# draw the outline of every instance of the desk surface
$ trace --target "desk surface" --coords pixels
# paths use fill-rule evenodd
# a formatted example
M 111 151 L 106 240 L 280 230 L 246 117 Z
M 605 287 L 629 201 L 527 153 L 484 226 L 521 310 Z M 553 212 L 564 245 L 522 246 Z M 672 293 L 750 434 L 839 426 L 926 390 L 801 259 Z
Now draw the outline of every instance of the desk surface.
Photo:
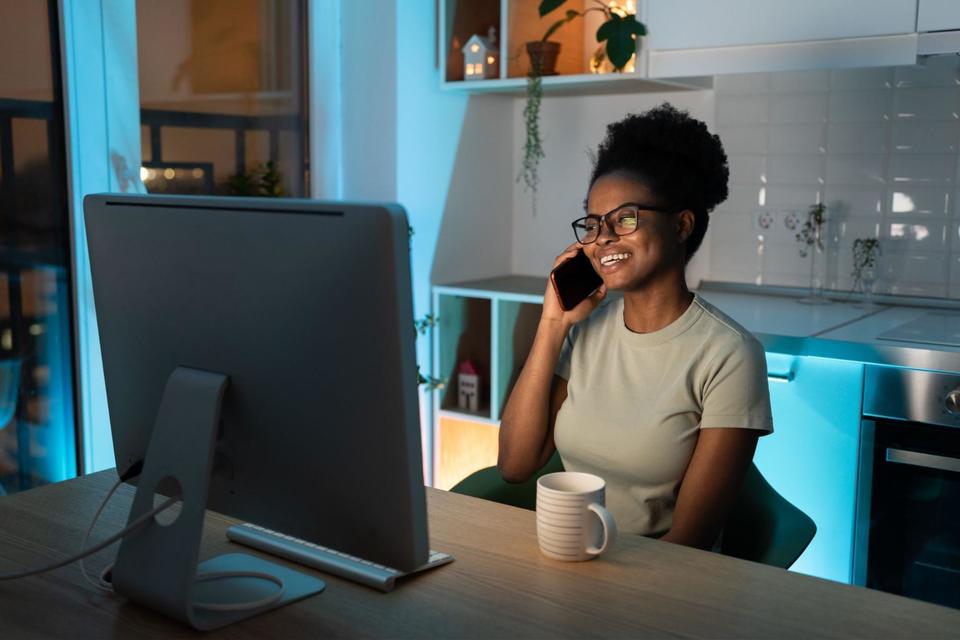
M 322 594 L 213 633 L 233 638 L 364 637 L 760 637 L 956 637 L 960 625 L 959 611 L 870 590 L 835 583 L 641 537 L 624 537 L 607 557 L 582 564 L 553 561 L 537 552 L 534 513 L 428 488 L 428 500 L 432 548 L 454 554 L 458 561 L 401 583 L 387 595 L 322 573 L 329 586 Z M 0 584 L 0 627 L 5 637 L 162 637 L 194 635 L 187 627 L 86 584 L 75 565 L 40 576 Z M 0 572 L 34 566 L 75 552 L 95 509 L 117 476 L 111 470 L 0 499 Z M 205 527 L 200 559 L 239 548 L 226 540 L 225 529 L 236 521 L 210 512 Z M 134 490 L 124 486 L 106 510 L 94 538 L 99 539 L 123 526 Z M 97 574 L 115 553 L 106 550 L 87 563 Z

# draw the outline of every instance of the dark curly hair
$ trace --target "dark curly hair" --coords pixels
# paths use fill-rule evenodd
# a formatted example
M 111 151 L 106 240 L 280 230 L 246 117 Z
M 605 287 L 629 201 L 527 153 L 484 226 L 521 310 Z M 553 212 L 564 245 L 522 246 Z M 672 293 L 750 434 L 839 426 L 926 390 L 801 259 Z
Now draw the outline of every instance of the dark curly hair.
M 632 114 L 608 126 L 606 136 L 599 148 L 590 181 L 591 188 L 600 177 L 615 173 L 622 173 L 637 179 L 661 199 L 657 204 L 691 210 L 695 217 L 694 229 L 687 240 L 687 261 L 699 249 L 708 226 L 710 211 L 727 198 L 729 170 L 726 155 L 719 137 L 709 132 L 705 124 L 666 102 L 641 114 Z

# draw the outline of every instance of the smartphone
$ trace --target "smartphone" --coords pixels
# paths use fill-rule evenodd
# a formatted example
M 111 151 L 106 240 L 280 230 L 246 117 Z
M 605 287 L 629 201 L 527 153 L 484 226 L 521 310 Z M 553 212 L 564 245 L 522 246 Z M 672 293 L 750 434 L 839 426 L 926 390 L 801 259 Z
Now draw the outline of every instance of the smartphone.
M 564 311 L 570 311 L 599 288 L 604 281 L 595 271 L 587 257 L 581 248 L 575 256 L 562 263 L 551 272 L 550 278 L 557 296 Z

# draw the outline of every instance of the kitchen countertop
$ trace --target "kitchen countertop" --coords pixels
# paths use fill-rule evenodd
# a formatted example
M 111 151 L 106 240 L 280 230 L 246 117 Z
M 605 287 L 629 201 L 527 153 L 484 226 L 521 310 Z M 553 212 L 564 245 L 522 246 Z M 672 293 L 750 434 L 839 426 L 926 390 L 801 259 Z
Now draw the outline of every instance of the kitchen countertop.
M 872 364 L 954 372 L 960 373 L 960 348 L 946 345 L 881 339 L 877 337 L 899 326 L 917 319 L 932 311 L 955 316 L 960 327 L 960 309 L 919 306 L 902 306 L 892 303 L 867 307 L 840 300 L 827 305 L 807 305 L 797 302 L 804 292 L 785 293 L 783 289 L 772 289 L 769 294 L 759 287 L 722 283 L 705 283 L 698 291 L 703 297 L 757 336 L 769 352 L 850 360 Z

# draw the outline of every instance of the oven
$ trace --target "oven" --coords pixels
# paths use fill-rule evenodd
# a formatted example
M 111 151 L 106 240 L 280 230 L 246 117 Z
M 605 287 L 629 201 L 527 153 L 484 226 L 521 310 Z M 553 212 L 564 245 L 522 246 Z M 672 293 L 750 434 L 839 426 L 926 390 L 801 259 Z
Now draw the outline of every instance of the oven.
M 960 375 L 909 369 L 867 365 L 865 370 L 854 552 L 854 582 L 868 587 L 948 606 L 960 608 Z

